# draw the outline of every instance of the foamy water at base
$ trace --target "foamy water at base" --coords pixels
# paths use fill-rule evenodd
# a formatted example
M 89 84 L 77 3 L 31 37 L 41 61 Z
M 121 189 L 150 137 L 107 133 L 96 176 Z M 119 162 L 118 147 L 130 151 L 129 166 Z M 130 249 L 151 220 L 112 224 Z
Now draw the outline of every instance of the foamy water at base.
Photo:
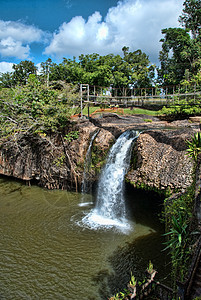
M 91 212 L 85 216 L 80 223 L 81 225 L 93 230 L 103 229 L 107 230 L 111 230 L 118 231 L 122 233 L 127 234 L 133 230 L 134 230 L 134 223 L 129 221 L 125 219 L 113 219 L 105 217 L 104 216 L 99 214 L 98 210 L 94 209 Z

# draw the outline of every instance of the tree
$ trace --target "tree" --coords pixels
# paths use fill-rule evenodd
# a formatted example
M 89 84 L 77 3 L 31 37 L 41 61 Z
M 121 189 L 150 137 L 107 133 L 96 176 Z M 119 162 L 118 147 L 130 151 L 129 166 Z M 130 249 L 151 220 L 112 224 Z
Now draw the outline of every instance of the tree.
M 183 5 L 184 7 L 182 15 L 179 18 L 180 23 L 186 28 L 190 30 L 192 33 L 194 39 L 200 36 L 201 32 L 201 0 L 185 0 L 184 4 Z
M 26 60 L 25 61 L 21 61 L 19 64 L 13 65 L 14 72 L 13 73 L 13 80 L 16 86 L 17 84 L 21 85 L 26 85 L 28 79 L 30 74 L 32 74 L 36 75 L 37 71 L 37 67 L 35 66 L 33 62 Z
M 125 46 L 122 50 L 124 53 L 124 60 L 128 65 L 130 75 L 129 78 L 130 80 L 129 84 L 135 87 L 139 88 L 144 87 L 148 87 L 152 85 L 152 80 L 154 76 L 155 65 L 150 65 L 150 62 L 148 56 L 139 49 L 133 52 L 129 52 L 129 48 Z
M 13 76 L 12 72 L 5 72 L 7 73 L 2 73 L 0 76 L 0 87 L 6 88 L 10 88 L 12 87 L 14 83 L 13 80 Z
M 159 79 L 163 84 L 168 85 L 172 85 L 181 83 L 185 79 L 186 81 L 185 75 L 188 71 L 189 76 L 188 81 L 192 78 L 198 73 L 200 72 L 201 46 L 201 0 L 186 0 L 183 5 L 184 5 L 183 13 L 179 18 L 180 23 L 182 24 L 184 28 L 170 28 L 162 29 L 162 33 L 166 36 L 161 40 L 162 44 L 162 50 L 160 51 L 159 58 L 161 63 L 161 67 L 158 71 L 159 75 Z
M 49 57 L 46 61 L 41 63 L 41 68 L 40 77 L 44 83 L 45 81 L 47 85 L 48 87 L 49 81 L 50 67 L 51 69 L 54 65 L 54 64 L 50 58 Z
M 124 54 L 124 57 L 118 55 L 114 56 L 113 54 L 102 56 L 96 53 L 84 55 L 85 54 L 80 55 L 77 62 L 74 56 L 73 60 L 64 58 L 62 63 L 58 65 L 52 64 L 49 69 L 49 76 L 50 80 L 61 80 L 65 81 L 69 83 L 83 83 L 87 84 L 100 86 L 105 87 L 112 85 L 119 88 L 126 88 L 131 86 L 140 87 L 146 85 L 151 85 L 151 82 L 154 75 L 154 71 L 155 67 L 151 66 L 147 55 L 140 50 L 129 52 L 129 47 L 124 47 L 122 50 Z
M 0 110 L 0 138 L 14 133 L 15 132 L 31 132 L 33 133 L 42 132 L 46 133 L 51 132 L 61 132 L 69 123 L 69 119 L 71 112 L 72 101 L 77 98 L 77 94 L 73 87 L 65 90 L 65 96 L 63 91 L 48 88 L 47 86 L 41 83 L 35 75 L 31 74 L 28 79 L 26 85 L 20 87 L 18 86 L 14 89 L 2 89 L 1 93 Z
M 189 49 L 191 48 L 191 39 L 189 34 L 186 29 L 178 28 L 169 28 L 164 30 L 163 28 L 162 33 L 166 36 L 160 41 L 163 42 L 162 47 L 162 51 L 160 51 L 159 58 L 161 62 L 161 68 L 159 71 L 159 77 L 164 84 L 166 85 L 179 84 L 183 78 L 186 70 L 191 68 L 190 59 L 189 55 L 190 55 Z

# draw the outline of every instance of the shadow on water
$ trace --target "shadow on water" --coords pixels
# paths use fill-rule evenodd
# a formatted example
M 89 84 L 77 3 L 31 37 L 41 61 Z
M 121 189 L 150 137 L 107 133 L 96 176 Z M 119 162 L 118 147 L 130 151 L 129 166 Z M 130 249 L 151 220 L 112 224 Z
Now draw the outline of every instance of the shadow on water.
M 165 197 L 165 196 L 159 194 L 153 191 L 147 191 L 139 189 L 134 188 L 131 184 L 126 184 L 125 190 L 126 208 L 126 209 L 128 213 L 128 219 L 135 220 L 135 223 L 139 223 L 146 226 L 150 227 L 157 231 L 163 232 L 163 225 L 160 220 L 161 214 L 163 208 L 163 204 Z
M 118 248 L 108 259 L 112 269 L 112 271 L 106 270 L 102 270 L 96 274 L 93 279 L 98 288 L 101 299 L 107 299 L 111 296 L 120 291 L 124 291 L 131 277 L 131 273 L 135 276 L 137 280 L 142 281 L 145 277 L 145 271 L 150 259 L 156 267 L 156 269 L 161 273 L 156 277 L 157 281 L 159 279 L 161 283 L 165 277 L 166 278 L 168 274 L 167 266 L 168 262 L 168 258 L 166 256 L 162 251 L 163 247 L 162 243 L 163 239 L 161 237 L 158 233 L 151 233 L 148 237 L 144 238 L 139 238 L 134 242 Z M 163 257 L 164 264 L 161 264 L 161 257 Z M 159 271 L 163 271 L 162 273 Z
M 107 299 L 111 296 L 120 291 L 124 291 L 131 277 L 131 273 L 141 282 L 145 277 L 145 271 L 150 260 L 151 260 L 158 273 L 156 279 L 167 284 L 169 273 L 168 265 L 169 263 L 168 255 L 163 251 L 164 247 L 164 239 L 163 235 L 164 231 L 164 227 L 159 218 L 162 207 L 163 198 L 156 193 L 140 191 L 135 189 L 127 184 L 126 189 L 127 208 L 129 211 L 129 218 L 135 220 L 135 223 L 139 223 L 144 225 L 150 227 L 150 234 L 140 237 L 117 248 L 108 259 L 108 261 L 111 267 L 111 270 L 104 269 L 98 272 L 93 278 L 94 283 L 97 285 L 101 299 Z M 133 196 L 135 199 L 133 202 Z

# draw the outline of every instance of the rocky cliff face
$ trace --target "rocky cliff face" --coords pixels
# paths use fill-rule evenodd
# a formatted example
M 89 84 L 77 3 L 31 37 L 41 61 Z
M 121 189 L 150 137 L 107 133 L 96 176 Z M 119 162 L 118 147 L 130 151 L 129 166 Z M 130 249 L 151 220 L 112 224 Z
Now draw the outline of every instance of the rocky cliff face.
M 71 141 L 66 140 L 65 136 L 57 135 L 50 136 L 26 134 L 19 134 L 4 141 L 0 146 L 0 174 L 10 176 L 24 180 L 29 183 L 33 180 L 37 181 L 38 185 L 50 189 L 74 189 L 78 190 L 82 180 L 85 157 L 91 137 L 98 128 L 89 122 L 80 122 L 73 130 L 79 131 L 79 138 Z M 114 138 L 114 136 L 109 132 L 101 128 L 95 142 L 97 148 L 102 155 L 102 160 Z
M 152 189 L 167 191 L 185 191 L 188 186 L 192 183 L 192 178 L 193 164 L 191 159 L 186 154 L 187 146 L 185 140 L 190 139 L 193 134 L 191 129 L 182 129 L 178 130 L 155 130 L 142 133 L 137 140 L 133 150 L 133 165 L 127 176 L 128 180 L 135 186 L 140 186 Z
M 71 130 L 79 131 L 79 138 L 71 141 L 65 139 L 65 134 L 61 135 L 44 136 L 44 135 L 19 134 L 4 141 L 0 146 L 0 174 L 15 177 L 30 182 L 35 179 L 40 186 L 50 189 L 73 189 L 79 190 L 83 177 L 84 163 L 87 150 L 92 136 L 98 130 L 100 130 L 94 141 L 93 146 L 93 168 L 91 169 L 90 180 L 95 181 L 98 177 L 97 171 L 104 160 L 109 149 L 114 140 L 120 133 L 128 128 L 135 128 L 140 125 L 138 116 L 136 123 L 126 123 L 124 119 L 121 120 L 122 124 L 113 124 L 110 126 L 99 123 L 95 125 L 87 120 L 78 122 L 72 126 Z M 192 180 L 191 175 L 193 166 L 191 160 L 186 155 L 186 147 L 185 139 L 190 139 L 196 129 L 192 128 L 188 128 L 176 130 L 147 130 L 141 134 L 134 145 L 132 162 L 130 171 L 127 175 L 127 179 L 135 186 L 146 187 L 151 189 L 160 190 L 184 191 L 190 185 Z M 160 127 L 159 123 L 156 128 Z

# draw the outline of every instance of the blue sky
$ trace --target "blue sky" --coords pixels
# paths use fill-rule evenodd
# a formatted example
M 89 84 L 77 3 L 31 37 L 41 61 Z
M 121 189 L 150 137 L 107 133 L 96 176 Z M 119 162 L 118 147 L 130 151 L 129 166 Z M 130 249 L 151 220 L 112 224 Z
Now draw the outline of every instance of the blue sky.
M 0 0 L 0 72 L 11 71 L 12 63 L 18 63 L 22 60 L 32 60 L 36 65 L 45 61 L 49 57 L 57 63 L 61 61 L 63 57 L 71 58 L 83 54 L 97 53 L 104 55 L 111 53 L 118 54 L 122 54 L 121 50 L 123 46 L 127 46 L 133 51 L 140 49 L 148 55 L 152 63 L 157 63 L 159 52 L 161 48 L 160 40 L 162 28 L 173 27 L 179 26 L 178 22 L 178 18 L 182 11 L 184 0 L 97 0 Z

